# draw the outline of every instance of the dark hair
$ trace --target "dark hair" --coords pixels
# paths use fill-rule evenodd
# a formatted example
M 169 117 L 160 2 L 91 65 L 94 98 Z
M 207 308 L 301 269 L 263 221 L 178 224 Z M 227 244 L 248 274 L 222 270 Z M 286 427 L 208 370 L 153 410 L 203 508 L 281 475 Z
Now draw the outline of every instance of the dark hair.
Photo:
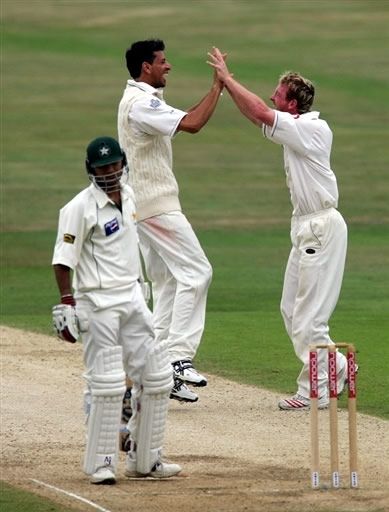
M 137 79 L 141 74 L 142 66 L 143 62 L 153 63 L 155 56 L 155 52 L 162 51 L 165 49 L 165 45 L 163 41 L 159 39 L 150 39 L 142 41 L 138 41 L 132 44 L 130 48 L 126 52 L 126 62 L 128 71 L 133 79 Z
M 310 111 L 312 105 L 314 100 L 315 90 L 314 86 L 311 81 L 303 77 L 297 72 L 288 71 L 281 75 L 279 83 L 287 85 L 288 89 L 286 97 L 289 100 L 296 99 L 298 113 L 302 114 Z

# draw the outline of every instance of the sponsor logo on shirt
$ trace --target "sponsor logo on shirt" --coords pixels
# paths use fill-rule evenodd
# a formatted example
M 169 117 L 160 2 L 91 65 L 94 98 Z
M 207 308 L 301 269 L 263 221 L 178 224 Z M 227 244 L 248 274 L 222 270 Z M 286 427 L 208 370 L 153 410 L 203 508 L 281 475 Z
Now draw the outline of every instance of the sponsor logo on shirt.
M 106 236 L 109 236 L 119 230 L 119 223 L 117 219 L 118 218 L 115 218 L 108 222 L 104 225 L 105 231 Z
M 63 237 L 63 241 L 67 243 L 73 244 L 75 240 L 76 237 L 73 235 L 66 233 L 65 233 Z
M 151 108 L 156 109 L 161 105 L 161 101 L 157 99 L 151 99 L 151 100 L 150 104 Z

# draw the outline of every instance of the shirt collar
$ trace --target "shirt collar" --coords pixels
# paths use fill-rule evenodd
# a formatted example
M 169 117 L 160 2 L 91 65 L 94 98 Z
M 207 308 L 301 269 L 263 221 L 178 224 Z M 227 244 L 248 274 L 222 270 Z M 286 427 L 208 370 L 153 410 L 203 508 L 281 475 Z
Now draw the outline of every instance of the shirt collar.
M 114 203 L 107 195 L 107 194 L 98 188 L 92 183 L 89 187 L 90 190 L 97 204 L 100 209 L 104 207 L 107 203 L 111 203 L 114 204 Z
M 318 119 L 320 115 L 320 112 L 316 111 L 312 111 L 299 115 L 302 117 L 304 117 L 308 119 Z
M 114 204 L 114 202 L 108 197 L 106 193 L 99 189 L 92 183 L 89 188 L 97 204 L 100 209 L 104 207 L 108 203 Z M 131 197 L 131 189 L 127 184 L 121 188 L 121 192 L 122 200 Z
M 159 88 L 157 89 L 150 85 L 144 82 L 138 82 L 134 80 L 130 79 L 128 80 L 127 81 L 127 86 L 137 87 L 138 88 L 148 93 L 156 96 L 160 99 L 163 99 L 163 88 Z

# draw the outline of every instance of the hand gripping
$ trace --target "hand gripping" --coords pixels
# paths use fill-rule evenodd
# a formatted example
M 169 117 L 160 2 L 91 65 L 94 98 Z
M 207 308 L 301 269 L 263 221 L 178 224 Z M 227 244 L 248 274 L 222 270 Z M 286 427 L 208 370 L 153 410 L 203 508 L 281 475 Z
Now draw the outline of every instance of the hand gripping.
M 74 344 L 77 340 L 79 335 L 79 331 L 78 322 L 75 309 L 74 307 L 66 304 L 60 304 L 53 307 L 52 311 L 53 317 L 53 326 L 54 330 L 59 338 L 67 341 Z

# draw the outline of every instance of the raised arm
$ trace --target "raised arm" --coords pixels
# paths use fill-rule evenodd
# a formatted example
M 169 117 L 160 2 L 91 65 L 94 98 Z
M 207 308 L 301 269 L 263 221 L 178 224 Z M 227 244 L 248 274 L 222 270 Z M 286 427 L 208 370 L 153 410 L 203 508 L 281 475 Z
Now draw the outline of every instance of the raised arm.
M 261 127 L 264 124 L 271 126 L 273 125 L 275 115 L 274 110 L 267 106 L 263 99 L 251 92 L 234 79 L 228 69 L 222 54 L 218 48 L 214 47 L 214 54 L 208 53 L 212 61 L 206 62 L 214 68 L 219 79 L 222 82 L 243 115 L 255 124 Z
M 187 115 L 183 117 L 178 126 L 177 131 L 182 131 L 192 133 L 198 133 L 204 125 L 208 122 L 214 111 L 221 93 L 223 86 L 219 81 L 214 81 L 214 82 L 210 91 L 198 104 L 190 108 Z
M 215 109 L 224 85 L 219 79 L 215 70 L 213 83 L 210 92 L 198 103 L 187 110 L 188 114 L 183 118 L 178 126 L 177 131 L 179 130 L 191 133 L 197 133 L 205 125 L 212 115 Z M 220 53 L 222 60 L 227 56 Z

